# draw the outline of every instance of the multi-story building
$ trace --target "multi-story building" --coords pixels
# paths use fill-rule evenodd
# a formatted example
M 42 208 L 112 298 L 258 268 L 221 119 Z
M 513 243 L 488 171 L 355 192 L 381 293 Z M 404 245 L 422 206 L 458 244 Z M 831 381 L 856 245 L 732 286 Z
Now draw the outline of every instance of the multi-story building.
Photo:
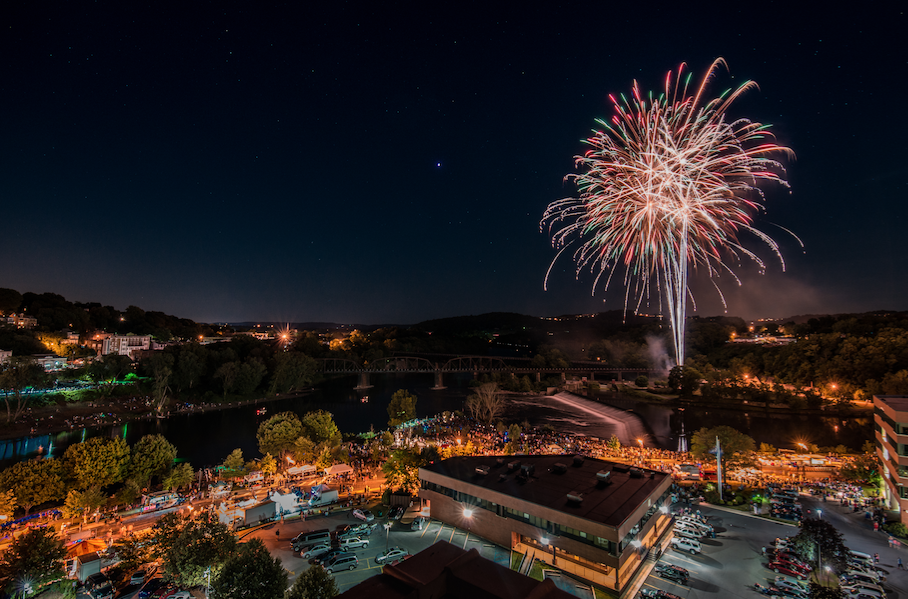
M 885 482 L 885 497 L 890 507 L 899 511 L 902 523 L 908 524 L 908 395 L 893 396 L 873 396 L 875 440 L 877 452 L 883 467 L 882 471 Z
M 149 349 L 151 345 L 151 336 L 127 334 L 128 335 L 111 335 L 101 340 L 101 347 L 100 354 L 105 355 L 112 354 L 125 355 L 135 360 L 135 352 Z
M 37 322 L 36 318 L 28 317 L 24 315 L 11 314 L 11 315 L 4 317 L 0 316 L 0 324 L 6 324 L 18 328 L 31 329 L 37 327 Z
M 670 542 L 672 526 L 668 513 L 671 478 L 668 474 L 580 456 L 551 455 L 502 457 L 476 456 L 450 458 L 419 469 L 421 488 L 418 496 L 428 507 L 431 517 L 467 530 L 494 543 L 548 562 L 583 580 L 624 596 L 632 595 L 647 570 L 643 567 L 647 556 L 658 556 Z

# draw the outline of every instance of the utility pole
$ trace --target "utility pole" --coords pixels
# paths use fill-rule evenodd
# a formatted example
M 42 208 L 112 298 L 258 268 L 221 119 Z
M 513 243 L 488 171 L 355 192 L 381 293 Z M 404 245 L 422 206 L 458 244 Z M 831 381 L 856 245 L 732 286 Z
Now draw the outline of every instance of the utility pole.
M 718 436 L 716 438 L 716 448 L 717 470 L 717 480 L 720 500 L 724 501 L 723 494 L 723 477 L 722 468 L 721 453 L 721 449 Z

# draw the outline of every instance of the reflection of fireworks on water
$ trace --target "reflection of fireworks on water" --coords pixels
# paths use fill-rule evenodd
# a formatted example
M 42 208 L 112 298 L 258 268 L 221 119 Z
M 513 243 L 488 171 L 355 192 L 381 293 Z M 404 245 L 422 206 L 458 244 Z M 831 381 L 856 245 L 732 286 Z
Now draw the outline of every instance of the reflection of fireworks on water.
M 587 267 L 596 274 L 593 292 L 606 272 L 605 290 L 617 270 L 623 269 L 626 308 L 633 301 L 635 311 L 649 295 L 653 284 L 667 306 L 678 364 L 684 364 L 684 327 L 688 289 L 688 265 L 704 267 L 711 278 L 725 271 L 741 284 L 722 256 L 723 252 L 738 263 L 743 255 L 764 268 L 763 260 L 739 243 L 739 230 L 753 234 L 775 252 L 785 270 L 777 242 L 752 226 L 754 214 L 762 209 L 759 182 L 767 180 L 786 185 L 783 166 L 769 156 L 780 153 L 792 155 L 792 151 L 773 142 L 767 126 L 747 120 L 725 121 L 725 112 L 734 99 L 757 84 L 750 81 L 707 102 L 702 96 L 717 67 L 726 63 L 720 58 L 712 64 L 698 87 L 689 91 L 690 76 L 681 65 L 676 77 L 668 72 L 662 96 L 642 95 L 635 81 L 631 98 L 609 96 L 616 111 L 610 123 L 597 119 L 602 128 L 585 141 L 592 148 L 575 160 L 583 172 L 566 176 L 577 184 L 581 197 L 562 199 L 549 204 L 541 222 L 554 232 L 552 243 L 559 250 L 546 276 L 546 283 L 557 258 L 571 246 L 578 274 Z

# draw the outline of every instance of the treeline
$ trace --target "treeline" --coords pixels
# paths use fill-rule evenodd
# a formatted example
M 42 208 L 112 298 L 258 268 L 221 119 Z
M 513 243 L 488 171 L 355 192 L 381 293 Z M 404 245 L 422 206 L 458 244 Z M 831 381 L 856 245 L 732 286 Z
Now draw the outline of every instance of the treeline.
M 782 346 L 763 346 L 748 344 L 727 344 L 708 354 L 695 357 L 690 363 L 708 379 L 714 379 L 749 376 L 763 381 L 767 379 L 800 387 L 819 387 L 826 396 L 865 399 L 875 394 L 908 394 L 908 313 L 871 313 L 871 314 L 831 316 L 810 319 L 807 323 L 782 325 L 787 333 L 789 328 L 803 334 L 796 342 Z
M 39 294 L 28 292 L 21 294 L 15 290 L 0 287 L 0 314 L 21 313 L 37 320 L 37 331 L 52 331 L 69 330 L 84 333 L 100 330 L 111 333 L 126 334 L 151 335 L 160 340 L 196 338 L 200 335 L 213 335 L 215 330 L 210 326 L 156 311 L 147 312 L 136 306 L 130 306 L 124 311 L 96 303 L 70 302 L 60 295 L 52 293 Z

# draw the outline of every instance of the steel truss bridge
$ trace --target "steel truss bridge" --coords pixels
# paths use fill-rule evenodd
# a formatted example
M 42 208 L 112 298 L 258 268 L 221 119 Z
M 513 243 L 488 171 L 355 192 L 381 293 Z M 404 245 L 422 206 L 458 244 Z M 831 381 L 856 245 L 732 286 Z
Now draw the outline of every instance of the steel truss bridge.
M 594 382 L 597 374 L 604 378 L 623 380 L 624 376 L 635 377 L 641 374 L 652 375 L 663 375 L 664 371 L 655 369 L 641 368 L 622 368 L 606 366 L 598 362 L 573 362 L 566 367 L 537 367 L 532 365 L 530 358 L 506 358 L 482 356 L 466 356 L 432 355 L 430 357 L 420 356 L 397 356 L 384 358 L 366 363 L 344 358 L 321 358 L 321 372 L 327 375 L 359 375 L 359 383 L 356 388 L 363 389 L 371 387 L 369 375 L 396 373 L 432 373 L 435 378 L 435 389 L 444 389 L 443 378 L 445 374 L 472 373 L 474 377 L 482 373 L 505 373 L 515 376 L 519 374 L 535 374 L 536 381 L 540 382 L 543 374 L 560 374 L 563 381 L 568 374 L 586 376 Z

